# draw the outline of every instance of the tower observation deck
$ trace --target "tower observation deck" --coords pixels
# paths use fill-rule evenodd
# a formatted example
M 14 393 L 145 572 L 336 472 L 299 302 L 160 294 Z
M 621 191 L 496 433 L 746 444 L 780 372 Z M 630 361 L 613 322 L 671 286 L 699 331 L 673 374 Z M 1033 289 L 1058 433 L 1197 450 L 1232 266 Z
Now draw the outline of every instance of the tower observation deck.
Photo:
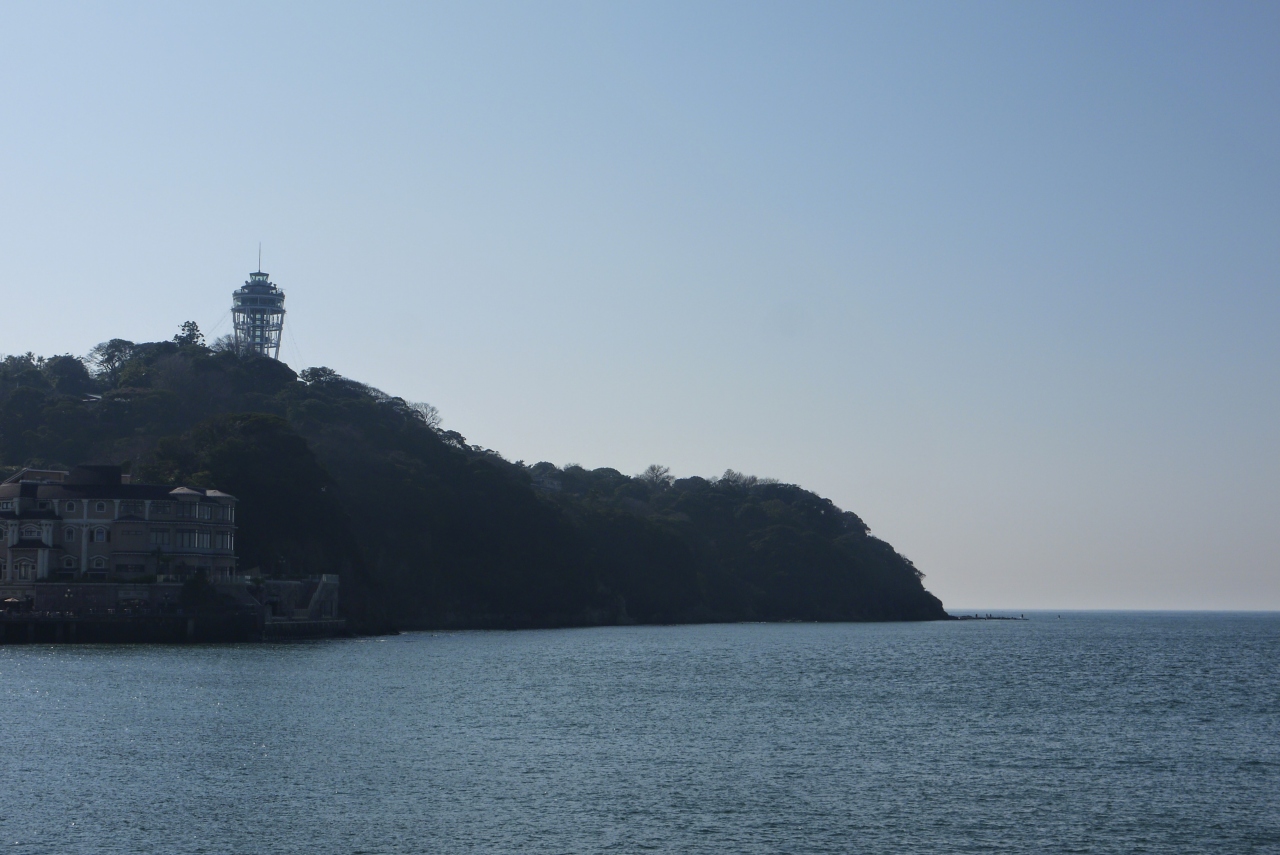
M 269 281 L 269 274 L 259 271 L 252 274 L 242 287 L 233 292 L 233 305 L 232 310 L 235 346 L 240 353 L 254 353 L 278 360 L 284 316 L 284 292 Z

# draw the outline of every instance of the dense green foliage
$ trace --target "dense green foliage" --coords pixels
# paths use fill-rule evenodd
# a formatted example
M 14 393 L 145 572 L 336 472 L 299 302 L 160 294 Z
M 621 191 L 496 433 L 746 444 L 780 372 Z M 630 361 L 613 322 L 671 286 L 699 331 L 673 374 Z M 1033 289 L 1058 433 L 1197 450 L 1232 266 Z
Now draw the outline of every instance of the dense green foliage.
M 296 374 L 282 363 L 207 347 L 192 324 L 170 342 L 137 344 L 115 339 L 94 349 L 87 361 L 72 357 L 7 357 L 0 365 L 0 458 L 7 466 L 121 462 L 140 480 L 216 487 L 240 497 L 238 552 L 242 567 L 266 574 L 339 572 L 347 610 L 363 628 L 562 625 L 737 620 L 864 620 L 945 618 L 945 613 L 910 562 L 870 533 L 858 517 L 799 487 L 730 473 L 718 479 L 673 479 L 659 466 L 631 478 L 615 470 L 512 463 L 440 427 L 433 407 L 408 403 L 319 367 Z

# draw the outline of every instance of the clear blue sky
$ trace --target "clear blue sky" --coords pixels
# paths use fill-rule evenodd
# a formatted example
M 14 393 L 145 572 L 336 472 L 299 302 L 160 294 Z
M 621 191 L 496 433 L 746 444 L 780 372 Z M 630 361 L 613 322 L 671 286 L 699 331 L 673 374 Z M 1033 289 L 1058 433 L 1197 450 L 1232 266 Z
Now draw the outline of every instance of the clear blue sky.
M 186 319 L 225 333 L 230 293 L 254 267 L 260 240 L 266 268 L 289 295 L 284 358 L 296 368 L 321 364 L 442 411 L 447 426 L 512 458 L 637 470 L 658 461 L 682 476 L 736 469 L 804 484 L 854 511 L 920 566 L 948 607 L 1280 608 L 1280 3 L 948 3 L 308 4 L 6 4 L 0 8 L 0 279 L 6 315 L 0 352 L 84 353 L 104 338 L 167 339 Z

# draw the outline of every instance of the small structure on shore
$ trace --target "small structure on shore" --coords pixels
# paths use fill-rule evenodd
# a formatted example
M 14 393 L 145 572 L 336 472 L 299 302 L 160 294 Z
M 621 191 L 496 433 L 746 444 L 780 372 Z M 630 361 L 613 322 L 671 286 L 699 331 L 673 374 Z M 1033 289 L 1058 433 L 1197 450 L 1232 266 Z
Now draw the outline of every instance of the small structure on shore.
M 299 637 L 341 634 L 346 624 L 338 615 L 339 580 L 335 574 L 291 579 L 263 578 L 239 572 L 235 552 L 236 498 L 222 491 L 178 485 L 135 484 L 116 466 L 80 466 L 69 471 L 25 469 L 0 484 L 0 641 L 248 640 L 269 637 Z
M 209 581 L 230 580 L 235 574 L 236 497 L 216 490 L 177 485 L 136 484 L 117 466 L 79 466 L 69 471 L 24 469 L 0 484 L 0 599 L 11 597 L 38 581 L 183 581 L 201 571 Z

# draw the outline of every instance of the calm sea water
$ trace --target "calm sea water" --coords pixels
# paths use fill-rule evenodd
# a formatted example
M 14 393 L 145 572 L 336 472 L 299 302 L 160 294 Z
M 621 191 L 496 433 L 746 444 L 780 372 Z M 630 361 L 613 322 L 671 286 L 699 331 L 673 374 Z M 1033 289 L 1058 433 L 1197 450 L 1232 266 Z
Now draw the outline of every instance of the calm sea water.
M 7 852 L 323 853 L 582 852 L 1280 852 L 1280 615 L 1075 614 L 1032 616 L 1028 622 L 961 622 L 891 625 L 745 625 L 403 635 L 384 639 L 222 647 L 0 647 L 0 846 Z

